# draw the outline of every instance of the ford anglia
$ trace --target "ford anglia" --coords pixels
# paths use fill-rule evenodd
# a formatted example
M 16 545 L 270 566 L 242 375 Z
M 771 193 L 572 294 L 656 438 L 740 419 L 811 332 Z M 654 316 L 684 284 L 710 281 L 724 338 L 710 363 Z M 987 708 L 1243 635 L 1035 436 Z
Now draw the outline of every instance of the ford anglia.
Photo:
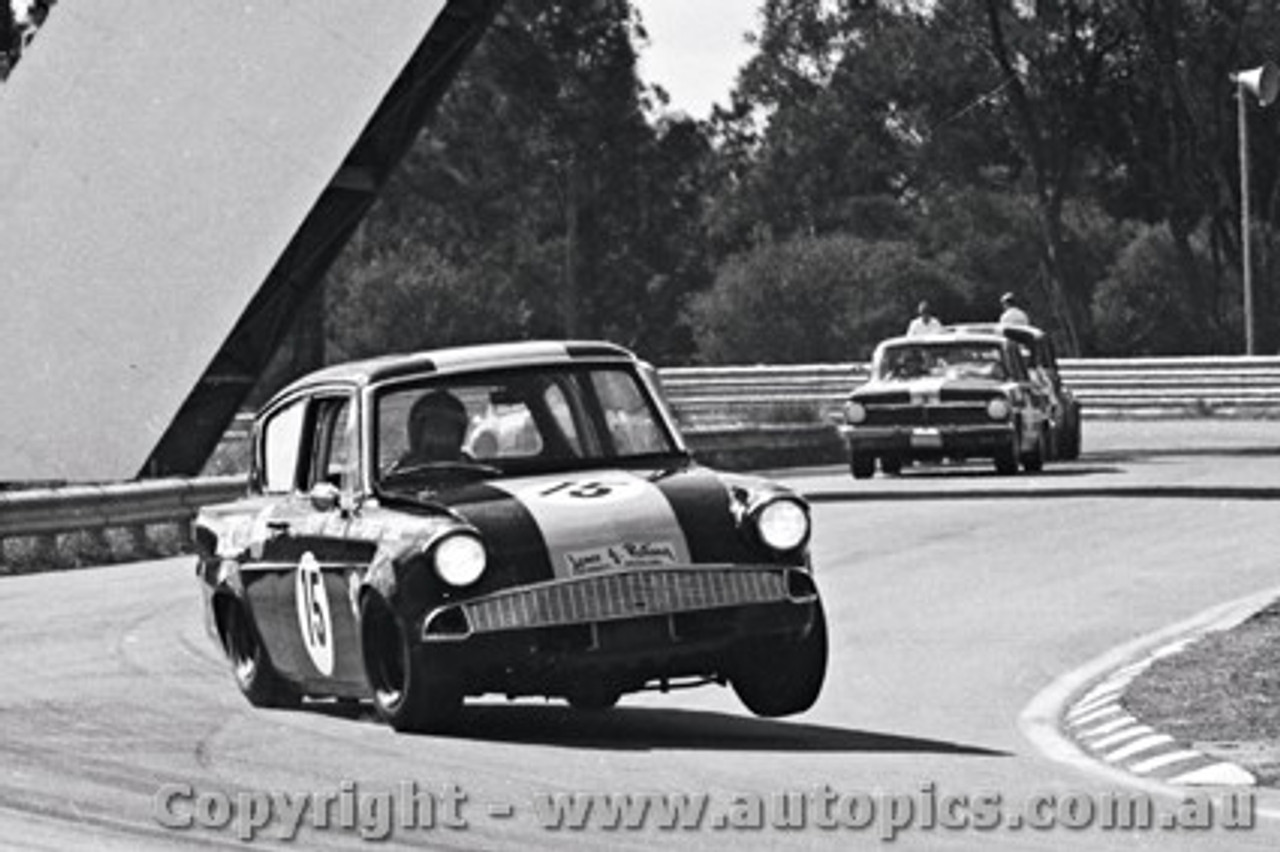
M 317 699 L 370 700 L 377 714 L 397 730 L 433 731 L 464 723 L 463 701 L 484 694 L 557 697 L 584 711 L 608 709 L 629 692 L 716 683 L 731 686 L 749 711 L 768 718 L 800 713 L 816 702 L 824 679 L 828 649 L 824 613 L 809 558 L 810 513 L 802 497 L 764 478 L 714 471 L 696 463 L 665 406 L 651 368 L 620 346 L 590 341 L 495 344 L 390 356 L 326 368 L 297 381 L 274 397 L 254 419 L 248 493 L 240 501 L 203 508 L 196 521 L 197 567 L 208 630 L 226 656 L 240 690 L 254 706 L 286 707 Z

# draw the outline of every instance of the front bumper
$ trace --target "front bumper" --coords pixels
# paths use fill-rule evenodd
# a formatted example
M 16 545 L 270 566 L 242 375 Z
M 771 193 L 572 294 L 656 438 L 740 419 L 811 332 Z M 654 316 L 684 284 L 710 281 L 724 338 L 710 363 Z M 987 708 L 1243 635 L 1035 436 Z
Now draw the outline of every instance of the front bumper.
M 566 694 L 585 683 L 602 682 L 623 692 L 641 689 L 650 682 L 689 677 L 721 678 L 740 643 L 765 638 L 795 642 L 812 629 L 821 607 L 810 572 L 794 566 L 711 566 L 649 568 L 567 578 L 505 591 L 436 609 L 422 621 L 419 652 L 459 674 L 467 691 L 543 695 Z
M 846 426 L 841 431 L 852 453 L 871 455 L 892 455 L 904 458 L 923 458 L 947 456 L 978 456 L 993 455 L 1008 448 L 1015 434 L 1012 422 L 994 422 L 982 425 L 894 426 Z

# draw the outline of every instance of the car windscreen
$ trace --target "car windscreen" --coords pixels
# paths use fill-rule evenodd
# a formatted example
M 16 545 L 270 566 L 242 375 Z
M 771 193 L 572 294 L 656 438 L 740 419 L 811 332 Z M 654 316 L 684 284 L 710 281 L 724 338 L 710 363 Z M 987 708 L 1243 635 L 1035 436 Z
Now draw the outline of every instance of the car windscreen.
M 1010 377 L 1001 346 L 995 343 L 969 342 L 949 342 L 938 344 L 904 344 L 886 347 L 880 352 L 875 365 L 876 378 L 891 381 L 928 377 L 949 378 L 981 378 L 1003 381 Z
M 471 466 L 492 476 L 628 462 L 681 452 L 640 377 L 627 366 L 561 366 L 489 372 L 398 383 L 374 394 L 375 478 L 383 485 L 447 468 L 455 471 Z

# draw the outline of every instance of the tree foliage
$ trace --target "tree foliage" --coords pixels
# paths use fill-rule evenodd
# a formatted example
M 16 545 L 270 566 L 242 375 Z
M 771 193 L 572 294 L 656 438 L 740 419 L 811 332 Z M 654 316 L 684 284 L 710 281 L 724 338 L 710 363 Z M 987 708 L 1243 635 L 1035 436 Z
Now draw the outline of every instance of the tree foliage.
M 949 321 L 992 319 L 1000 292 L 1015 290 L 1067 353 L 1238 352 L 1242 343 L 1236 98 L 1228 73 L 1280 54 L 1280 20 L 1257 4 L 1196 0 L 940 0 L 928 4 L 893 0 L 760 0 L 753 50 L 728 100 L 705 122 L 666 111 L 663 93 L 639 81 L 636 54 L 645 42 L 644 22 L 626 0 L 560 3 L 511 0 L 466 65 L 431 123 L 328 282 L 329 357 L 521 336 L 605 337 L 635 347 L 657 363 L 845 360 L 865 356 L 880 337 L 900 332 L 921 297 Z M 1280 111 L 1250 108 L 1257 324 L 1263 347 L 1280 346 L 1274 223 L 1280 210 Z

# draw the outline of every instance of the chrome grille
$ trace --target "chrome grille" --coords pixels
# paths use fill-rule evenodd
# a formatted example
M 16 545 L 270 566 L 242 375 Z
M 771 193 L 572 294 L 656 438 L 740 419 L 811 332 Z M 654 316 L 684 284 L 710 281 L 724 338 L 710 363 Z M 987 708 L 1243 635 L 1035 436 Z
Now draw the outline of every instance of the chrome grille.
M 620 571 L 575 578 L 495 594 L 463 605 L 472 632 L 484 632 L 563 625 L 787 600 L 786 568 L 663 568 Z

